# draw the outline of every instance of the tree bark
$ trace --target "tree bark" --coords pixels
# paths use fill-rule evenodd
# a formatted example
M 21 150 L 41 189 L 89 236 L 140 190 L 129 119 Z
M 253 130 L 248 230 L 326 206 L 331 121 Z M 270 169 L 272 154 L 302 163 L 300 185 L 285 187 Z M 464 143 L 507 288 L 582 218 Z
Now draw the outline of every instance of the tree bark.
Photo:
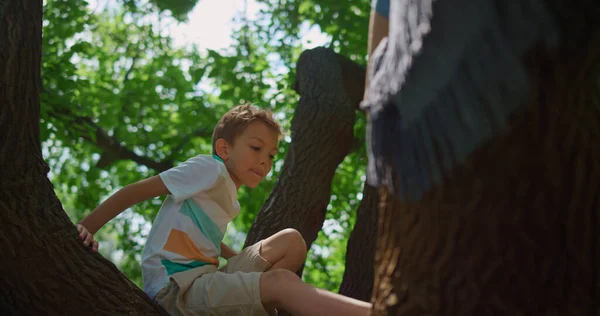
M 285 158 L 280 176 L 261 210 L 257 215 L 246 239 L 245 247 L 270 236 L 284 228 L 295 228 L 301 233 L 309 247 L 314 242 L 325 218 L 326 207 L 329 203 L 332 179 L 336 168 L 352 147 L 356 105 L 346 92 L 342 66 L 352 64 L 329 49 L 316 48 L 302 53 L 297 64 L 297 80 L 295 89 L 301 96 L 292 121 L 291 132 L 292 142 Z
M 339 293 L 343 295 L 365 301 L 369 300 L 372 293 L 374 274 L 374 262 L 377 231 L 378 207 L 379 197 L 376 189 L 365 183 L 363 190 L 363 197 L 358 208 L 354 228 L 348 240 L 345 262 L 345 271 L 340 288 Z M 364 68 L 346 59 L 342 59 L 342 65 L 344 84 L 345 88 L 353 103 L 357 108 L 363 99 L 365 79 L 366 73 Z M 365 144 L 357 144 L 362 146 Z
M 0 6 L 0 101 L 2 107 L 0 117 L 0 196 L 0 315 L 31 315 L 124 314 L 141 315 L 164 314 L 139 288 L 132 283 L 109 261 L 83 247 L 74 226 L 64 212 L 46 175 L 49 170 L 42 157 L 39 137 L 41 40 L 42 32 L 42 1 L 9 1 Z
M 375 250 L 377 234 L 377 215 L 379 200 L 379 196 L 376 189 L 365 183 L 363 193 L 363 197 L 357 211 L 356 220 L 353 230 L 348 241 L 345 263 L 345 270 L 339 293 L 343 295 L 365 301 L 369 301 L 372 292 L 374 277 L 374 268 Z
M 374 315 L 598 315 L 600 311 L 599 255 L 600 169 L 600 97 L 598 85 L 600 77 L 600 30 L 594 22 L 595 18 L 576 36 L 582 40 L 574 43 L 569 35 L 562 38 L 571 41 L 551 58 L 543 49 L 536 49 L 526 60 L 532 80 L 531 94 L 524 111 L 515 115 L 508 130 L 503 135 L 498 135 L 471 154 L 463 165 L 455 169 L 441 186 L 435 187 L 418 202 L 410 203 L 382 196 L 382 201 L 388 201 L 380 211 L 379 234 L 377 243 L 374 303 Z M 573 14 L 579 26 L 586 14 Z

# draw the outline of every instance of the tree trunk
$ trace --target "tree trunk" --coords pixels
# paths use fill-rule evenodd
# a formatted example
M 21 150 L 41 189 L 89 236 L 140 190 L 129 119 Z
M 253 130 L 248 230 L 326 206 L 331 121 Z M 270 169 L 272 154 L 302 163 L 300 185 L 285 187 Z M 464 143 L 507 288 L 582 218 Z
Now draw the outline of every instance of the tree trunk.
M 329 203 L 332 179 L 338 165 L 348 153 L 353 144 L 353 128 L 355 121 L 355 113 L 357 101 L 350 97 L 345 89 L 346 83 L 343 79 L 343 74 L 357 69 L 353 63 L 341 57 L 329 49 L 318 48 L 302 52 L 297 65 L 297 75 L 296 90 L 301 96 L 292 121 L 291 131 L 292 142 L 285 158 L 280 176 L 264 205 L 258 214 L 247 236 L 245 247 L 270 236 L 284 228 L 295 228 L 301 233 L 309 247 L 315 240 L 325 218 L 326 207 Z
M 600 251 L 599 229 L 600 195 L 600 96 L 598 84 L 600 77 L 600 32 L 595 17 L 578 33 L 564 33 L 563 40 L 570 41 L 552 59 L 543 49 L 538 49 L 526 58 L 532 85 L 528 106 L 514 116 L 506 132 L 493 138 L 470 155 L 462 166 L 456 168 L 442 185 L 431 190 L 418 202 L 410 203 L 382 196 L 388 203 L 380 210 L 379 233 L 377 244 L 374 304 L 374 315 L 598 315 L 600 311 L 599 257 Z M 573 14 L 578 26 L 586 14 Z M 582 40 L 573 43 L 574 36 Z
M 301 96 L 292 121 L 292 141 L 279 178 L 268 198 L 255 220 L 248 234 L 244 247 L 251 245 L 285 228 L 296 228 L 305 240 L 309 249 L 323 225 L 326 209 L 330 199 L 332 179 L 337 167 L 354 145 L 353 130 L 355 122 L 355 112 L 362 98 L 364 87 L 365 72 L 364 68 L 329 49 L 318 48 L 302 52 L 297 65 L 297 75 L 295 89 Z M 352 285 L 372 284 L 372 273 L 367 272 L 363 275 L 353 269 L 347 279 L 351 293 L 368 299 L 365 289 L 356 292 Z M 359 211 L 359 218 L 368 223 L 367 217 L 375 212 L 368 212 L 369 203 L 363 203 Z M 363 234 L 368 237 L 370 228 L 361 223 L 356 225 L 356 236 Z M 356 262 L 365 262 L 368 271 L 373 262 L 362 258 Z M 365 202 L 372 200 L 371 195 L 365 192 Z M 287 311 L 279 310 L 280 315 L 288 315 Z M 297 273 L 302 275 L 302 270 Z
M 133 284 L 109 261 L 83 247 L 74 226 L 64 212 L 47 177 L 48 167 L 42 158 L 39 134 L 39 109 L 42 20 L 42 1 L 11 1 L 0 6 L 0 101 L 1 107 L 0 120 L 0 207 L 0 315 L 27 315 L 132 314 L 148 315 L 165 313 Z
M 372 293 L 374 273 L 374 263 L 377 232 L 377 213 L 379 200 L 379 196 L 376 189 L 365 183 L 363 193 L 363 197 L 357 211 L 356 221 L 352 232 L 348 241 L 345 263 L 345 270 L 339 293 L 343 295 L 358 299 L 364 301 L 369 301 Z

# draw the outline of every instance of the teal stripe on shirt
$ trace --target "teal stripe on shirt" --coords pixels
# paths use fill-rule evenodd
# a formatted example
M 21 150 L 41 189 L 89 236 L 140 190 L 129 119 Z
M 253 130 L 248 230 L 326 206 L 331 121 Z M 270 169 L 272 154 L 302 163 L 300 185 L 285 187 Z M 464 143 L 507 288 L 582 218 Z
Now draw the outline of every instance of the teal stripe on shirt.
M 223 163 L 225 162 L 218 156 L 219 155 L 214 154 L 213 153 L 212 157 L 217 160 Z
M 176 263 L 169 260 L 164 259 L 160 261 L 164 267 L 165 267 L 168 275 L 189 270 L 195 268 L 210 264 L 210 263 L 199 261 L 194 260 L 189 263 Z
M 191 218 L 194 223 L 207 238 L 213 243 L 217 250 L 219 255 L 221 252 L 220 245 L 223 239 L 224 235 L 214 221 L 194 202 L 190 199 L 186 199 L 182 204 L 179 212 Z

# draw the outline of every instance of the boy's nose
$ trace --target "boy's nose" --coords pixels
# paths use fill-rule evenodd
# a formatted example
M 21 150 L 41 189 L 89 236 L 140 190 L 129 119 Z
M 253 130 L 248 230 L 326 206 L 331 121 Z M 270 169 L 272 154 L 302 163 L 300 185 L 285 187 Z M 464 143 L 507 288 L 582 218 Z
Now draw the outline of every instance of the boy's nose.
M 269 160 L 265 158 L 263 158 L 262 160 L 261 158 L 260 166 L 263 171 L 266 172 L 269 170 Z

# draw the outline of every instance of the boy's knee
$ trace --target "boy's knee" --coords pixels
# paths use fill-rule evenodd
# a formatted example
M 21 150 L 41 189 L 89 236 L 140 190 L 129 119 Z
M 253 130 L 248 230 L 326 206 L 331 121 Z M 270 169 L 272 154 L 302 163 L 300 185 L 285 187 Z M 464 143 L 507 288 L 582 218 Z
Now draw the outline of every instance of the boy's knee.
M 281 306 L 281 294 L 285 291 L 285 287 L 293 284 L 296 282 L 302 282 L 300 278 L 297 275 L 290 271 L 285 269 L 277 269 L 261 273 L 260 282 L 261 301 L 262 301 L 266 308 L 276 308 Z
M 286 269 L 277 269 L 269 271 L 263 272 L 261 276 L 261 283 L 264 277 L 266 280 L 267 284 L 272 286 L 275 288 L 279 287 L 284 284 L 288 284 L 292 282 L 301 281 L 299 277 L 294 273 Z
M 289 249 L 293 249 L 304 256 L 305 256 L 307 252 L 307 248 L 306 243 L 302 235 L 295 229 L 291 228 L 288 228 L 281 231 L 281 233 L 288 239 L 288 243 L 290 247 Z

